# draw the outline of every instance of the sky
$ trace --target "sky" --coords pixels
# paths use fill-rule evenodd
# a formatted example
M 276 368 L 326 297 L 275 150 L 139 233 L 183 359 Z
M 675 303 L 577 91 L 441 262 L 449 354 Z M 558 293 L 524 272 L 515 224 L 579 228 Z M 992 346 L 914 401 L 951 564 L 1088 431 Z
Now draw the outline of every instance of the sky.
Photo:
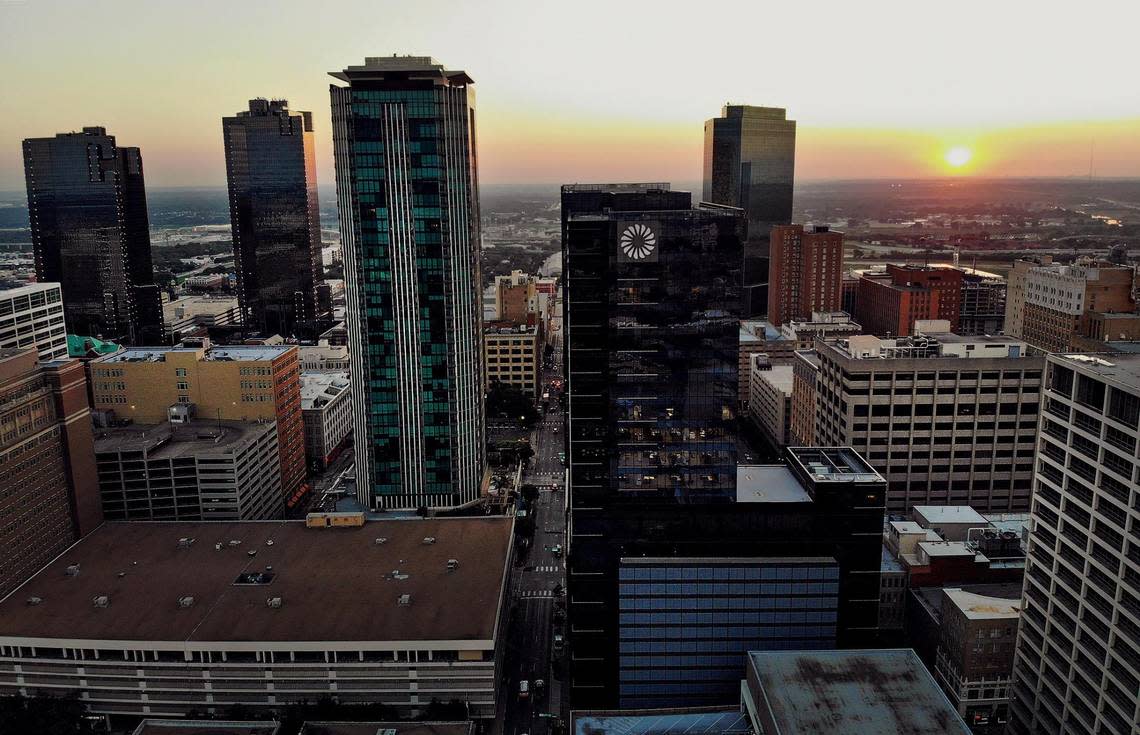
M 492 185 L 604 181 L 700 181 L 704 120 L 716 116 L 726 102 L 784 107 L 798 123 L 797 180 L 947 176 L 1088 176 L 1140 176 L 1140 91 L 1134 33 L 1140 25 L 1140 3 L 1130 0 L 1057 0 L 839 1 L 503 0 L 225 0 L 0 0 L 0 190 L 23 189 L 21 139 L 103 124 L 124 145 L 142 147 L 148 186 L 215 186 L 226 182 L 220 118 L 243 109 L 252 97 L 285 97 L 294 109 L 313 110 L 318 144 L 318 179 L 326 187 L 334 181 L 327 72 L 362 62 L 365 56 L 400 54 L 430 55 L 475 79 L 481 182 Z M 956 169 L 947 163 L 947 152 L 965 148 L 968 160 Z

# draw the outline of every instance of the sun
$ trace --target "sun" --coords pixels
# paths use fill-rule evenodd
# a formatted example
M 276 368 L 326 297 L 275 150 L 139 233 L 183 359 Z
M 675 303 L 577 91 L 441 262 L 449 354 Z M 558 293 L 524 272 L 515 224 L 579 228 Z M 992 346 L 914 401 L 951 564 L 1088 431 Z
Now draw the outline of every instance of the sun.
M 945 156 L 945 160 L 950 167 L 955 168 L 961 168 L 971 161 L 972 153 L 970 149 L 964 146 L 955 146 L 946 151 Z

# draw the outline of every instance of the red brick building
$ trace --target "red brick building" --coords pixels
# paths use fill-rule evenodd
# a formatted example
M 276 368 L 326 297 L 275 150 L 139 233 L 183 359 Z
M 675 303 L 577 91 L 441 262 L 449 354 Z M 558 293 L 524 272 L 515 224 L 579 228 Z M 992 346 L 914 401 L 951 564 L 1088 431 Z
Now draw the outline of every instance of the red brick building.
M 826 226 L 819 226 L 807 233 L 802 225 L 777 225 L 771 230 L 768 302 L 768 321 L 777 328 L 792 319 L 808 319 L 813 311 L 824 312 L 840 311 L 842 304 L 841 286 L 843 254 L 843 233 L 830 231 Z
M 956 268 L 908 265 L 904 266 L 889 264 L 885 274 L 864 274 L 860 280 L 857 301 L 857 320 L 869 335 L 907 336 L 912 334 L 916 320 L 946 320 L 950 322 L 951 331 L 957 333 L 959 327 L 963 273 Z
M 38 363 L 36 349 L 0 349 L 0 485 L 0 559 L 0 599 L 103 521 L 93 448 L 93 438 L 84 369 L 80 361 L 58 361 Z

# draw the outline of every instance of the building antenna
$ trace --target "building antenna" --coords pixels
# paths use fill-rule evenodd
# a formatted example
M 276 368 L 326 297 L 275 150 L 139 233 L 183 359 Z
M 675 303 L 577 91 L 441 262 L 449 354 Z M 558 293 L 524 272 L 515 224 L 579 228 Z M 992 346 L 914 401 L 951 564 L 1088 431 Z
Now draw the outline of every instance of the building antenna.
M 1088 178 L 1090 184 L 1092 183 L 1094 175 L 1094 161 L 1095 139 L 1090 139 L 1089 173 Z

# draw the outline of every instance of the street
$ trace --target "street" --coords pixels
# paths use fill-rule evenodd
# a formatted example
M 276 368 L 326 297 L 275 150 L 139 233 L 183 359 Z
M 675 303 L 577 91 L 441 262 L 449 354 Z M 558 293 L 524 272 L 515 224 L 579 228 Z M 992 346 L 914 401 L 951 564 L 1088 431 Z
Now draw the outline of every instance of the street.
M 529 545 L 518 552 L 511 587 L 511 616 L 506 638 L 502 685 L 505 703 L 501 731 L 504 735 L 548 735 L 557 719 L 568 717 L 568 684 L 562 655 L 554 649 L 554 635 L 565 636 L 565 598 L 561 596 L 565 588 L 566 503 L 563 466 L 559 454 L 563 449 L 564 416 L 559 403 L 552 392 L 550 408 L 533 430 L 531 439 L 535 454 L 523 477 L 523 484 L 533 484 L 539 488 L 537 499 L 530 509 L 535 531 Z M 561 378 L 557 351 L 551 368 L 544 371 L 542 384 L 547 390 L 552 380 Z M 520 681 L 528 681 L 528 696 L 520 697 Z M 541 680 L 545 686 L 538 687 L 535 680 Z

